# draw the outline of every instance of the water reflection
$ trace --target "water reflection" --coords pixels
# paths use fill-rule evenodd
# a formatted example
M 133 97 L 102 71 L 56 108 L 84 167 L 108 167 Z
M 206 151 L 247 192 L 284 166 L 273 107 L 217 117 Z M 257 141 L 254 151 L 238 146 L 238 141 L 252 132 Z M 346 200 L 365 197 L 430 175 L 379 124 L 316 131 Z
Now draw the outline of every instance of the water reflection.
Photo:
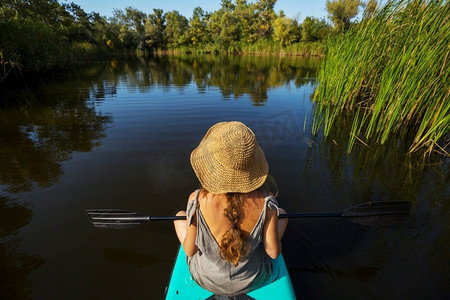
M 149 92 L 152 87 L 160 87 L 167 92 L 173 89 L 183 92 L 193 83 L 196 87 L 198 93 L 206 93 L 208 88 L 217 88 L 221 92 L 223 101 L 248 95 L 254 105 L 264 105 L 268 98 L 268 90 L 292 83 L 297 87 L 313 82 L 320 59 L 316 58 L 290 57 L 223 56 L 204 56 L 182 55 L 180 56 L 158 56 L 148 59 L 139 59 L 123 62 L 114 61 L 105 71 L 103 76 L 107 75 L 108 80 L 96 83 L 92 88 L 85 92 L 93 99 L 101 99 L 106 94 L 114 93 L 121 81 L 126 83 L 127 89 L 145 93 Z
M 15 203 L 10 199 L 6 197 L 0 196 L 0 271 L 0 297 L 4 299 L 29 299 L 31 293 L 28 276 L 30 272 L 38 268 L 45 263 L 45 259 L 37 256 L 23 253 L 19 250 L 17 244 L 21 241 L 14 235 L 20 228 L 29 224 L 33 214 L 31 210 L 25 206 L 19 203 Z
M 307 161 L 316 161 L 320 158 L 322 166 L 314 165 L 314 168 L 326 168 L 331 178 L 336 186 L 347 184 L 350 179 L 357 195 L 356 203 L 363 201 L 398 200 L 404 200 L 415 201 L 424 186 L 433 187 L 434 195 L 437 199 L 446 194 L 446 187 L 450 177 L 450 159 L 442 155 L 435 155 L 426 160 L 418 153 L 407 155 L 408 149 L 408 138 L 403 136 L 395 138 L 389 143 L 372 147 L 357 141 L 354 153 L 347 154 L 348 137 L 352 124 L 346 116 L 338 116 L 340 125 L 331 129 L 329 137 L 325 139 L 321 136 L 315 137 L 314 149 L 309 150 Z M 432 182 L 424 181 L 424 176 L 430 172 L 435 174 L 437 179 Z
M 62 83 L 56 78 L 47 80 L 43 86 L 37 86 L 32 90 L 27 90 L 15 95 L 21 98 L 19 107 L 11 106 L 12 101 L 2 101 L 5 105 L 0 111 L 0 184 L 2 188 L 1 193 L 5 195 L 31 191 L 37 187 L 41 188 L 50 186 L 59 181 L 63 172 L 62 162 L 69 160 L 74 152 L 87 152 L 100 145 L 100 140 L 104 137 L 107 124 L 113 119 L 96 111 L 94 105 L 85 101 L 88 97 L 77 92 L 81 85 L 76 76 L 72 76 L 70 81 Z M 24 201 L 18 202 L 12 201 L 8 196 L 0 196 L 0 203 L 0 298 L 29 299 L 31 291 L 28 276 L 30 272 L 38 268 L 47 261 L 42 258 L 34 255 L 23 253 L 20 249 L 20 240 L 17 236 L 18 231 L 29 224 L 33 216 L 33 212 Z M 92 90 L 89 84 L 84 83 L 87 88 Z M 98 74 L 98 69 L 93 73 Z
M 450 159 L 438 155 L 425 163 L 419 154 L 405 155 L 409 145 L 402 139 L 393 139 L 391 143 L 372 148 L 360 143 L 356 145 L 351 154 L 347 153 L 348 134 L 352 123 L 339 119 L 340 126 L 333 127 L 327 139 L 320 136 L 313 137 L 305 136 L 309 145 L 302 172 L 302 186 L 299 191 L 304 199 L 302 209 L 310 212 L 318 208 L 317 203 L 326 211 L 338 211 L 362 202 L 407 200 L 412 202 L 411 216 L 407 222 L 383 227 L 364 227 L 347 222 L 337 221 L 327 221 L 311 223 L 304 221 L 296 222 L 287 238 L 286 245 L 301 244 L 303 249 L 294 252 L 286 246 L 288 257 L 295 283 L 304 297 L 325 299 L 332 295 L 336 278 L 340 278 L 342 295 L 336 299 L 362 299 L 375 294 L 380 298 L 395 298 L 410 294 L 400 294 L 397 281 L 391 279 L 405 273 L 408 281 L 403 283 L 405 289 L 413 291 L 418 300 L 425 298 L 428 292 L 432 292 L 439 297 L 446 295 L 450 292 L 446 284 L 450 279 L 449 272 L 449 248 L 442 245 L 450 245 L 450 235 L 448 221 L 450 214 L 450 177 L 449 173 Z M 319 295 L 314 287 L 325 280 L 318 275 L 325 274 L 333 279 Z M 382 285 L 386 291 L 381 292 L 376 289 Z M 422 287 L 417 287 L 413 282 L 419 282 Z
M 111 121 L 111 117 L 101 115 L 83 101 L 79 101 L 74 103 L 66 102 L 59 103 L 53 107 L 35 107 L 24 110 L 6 110 L 0 111 L 0 158 L 0 183 L 6 186 L 6 191 L 12 193 L 30 191 L 34 185 L 41 187 L 48 186 L 56 182 L 63 172 L 60 163 L 71 158 L 72 152 L 82 152 L 91 151 L 94 147 L 99 145 L 99 141 L 104 135 L 105 125 Z

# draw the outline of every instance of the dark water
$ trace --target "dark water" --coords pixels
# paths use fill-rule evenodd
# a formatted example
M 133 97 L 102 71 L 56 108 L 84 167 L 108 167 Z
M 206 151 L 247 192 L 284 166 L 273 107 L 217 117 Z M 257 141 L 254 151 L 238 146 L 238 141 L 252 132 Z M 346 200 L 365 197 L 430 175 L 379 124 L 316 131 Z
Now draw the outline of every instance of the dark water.
M 252 128 L 265 152 L 273 175 L 279 183 L 281 205 L 290 212 L 316 212 L 339 211 L 356 204 L 371 201 L 408 200 L 412 202 L 411 218 L 405 223 L 381 227 L 368 227 L 341 220 L 324 219 L 292 220 L 283 242 L 283 250 L 298 298 L 310 299 L 445 299 L 450 297 L 450 206 L 449 161 L 443 158 L 425 166 L 417 157 L 405 157 L 400 141 L 373 150 L 359 144 L 351 155 L 346 154 L 347 127 L 336 128 L 327 140 L 310 136 L 312 102 L 311 96 L 317 83 L 314 79 L 319 61 L 315 59 L 267 57 L 197 57 L 188 56 L 99 64 L 84 67 L 78 72 L 44 80 L 34 89 L 22 93 L 28 95 L 24 106 L 0 109 L 0 298 L 32 299 L 162 299 L 170 274 L 178 243 L 171 222 L 157 222 L 122 231 L 94 229 L 83 212 L 89 208 L 124 208 L 155 215 L 169 215 L 184 207 L 187 195 L 198 186 L 189 164 L 189 154 L 212 124 L 226 120 L 240 120 Z

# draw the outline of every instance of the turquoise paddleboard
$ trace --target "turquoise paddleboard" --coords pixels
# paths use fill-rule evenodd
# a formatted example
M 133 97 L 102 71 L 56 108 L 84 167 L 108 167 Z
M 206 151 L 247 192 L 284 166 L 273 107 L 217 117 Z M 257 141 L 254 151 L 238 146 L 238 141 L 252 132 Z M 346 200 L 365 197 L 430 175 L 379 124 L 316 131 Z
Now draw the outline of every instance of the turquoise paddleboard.
M 166 300 L 179 299 L 215 299 L 213 293 L 206 290 L 199 286 L 192 278 L 190 274 L 186 260 L 186 256 L 182 246 L 180 247 L 178 253 L 172 273 L 170 282 L 166 292 Z M 290 278 L 282 255 L 280 254 L 278 258 L 273 261 L 274 272 L 279 274 L 278 278 L 273 282 L 267 284 L 249 293 L 245 296 L 240 296 L 239 299 L 255 299 L 259 300 L 270 299 L 284 299 L 282 300 L 296 299 Z

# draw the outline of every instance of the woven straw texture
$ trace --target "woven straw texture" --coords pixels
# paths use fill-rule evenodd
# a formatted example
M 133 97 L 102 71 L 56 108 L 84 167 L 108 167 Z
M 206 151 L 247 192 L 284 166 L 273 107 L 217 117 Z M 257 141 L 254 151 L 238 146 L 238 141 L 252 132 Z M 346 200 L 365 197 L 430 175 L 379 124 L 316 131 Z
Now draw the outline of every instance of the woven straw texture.
M 221 122 L 214 125 L 210 128 L 198 146 L 191 154 L 191 164 L 197 177 L 204 188 L 210 192 L 215 194 L 219 194 L 232 192 L 243 193 L 247 193 L 257 189 L 265 182 L 268 172 L 268 165 L 263 152 L 256 140 L 255 136 L 251 129 L 240 122 L 234 121 L 230 122 Z

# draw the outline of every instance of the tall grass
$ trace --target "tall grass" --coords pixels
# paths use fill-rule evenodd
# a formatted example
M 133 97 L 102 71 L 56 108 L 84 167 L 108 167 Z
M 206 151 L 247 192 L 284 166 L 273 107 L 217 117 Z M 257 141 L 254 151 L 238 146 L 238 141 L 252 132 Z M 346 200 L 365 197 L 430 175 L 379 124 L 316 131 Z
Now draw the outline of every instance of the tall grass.
M 305 56 L 323 56 L 325 52 L 325 43 L 320 41 L 316 42 L 299 42 L 286 46 L 282 46 L 277 42 L 270 40 L 262 39 L 251 44 L 241 43 L 239 50 L 239 52 L 246 54 L 280 55 Z
M 187 45 L 172 48 L 162 51 L 157 51 L 155 52 L 168 53 L 183 53 L 206 54 L 244 54 L 267 55 L 299 56 L 324 56 L 325 52 L 325 43 L 321 41 L 311 42 L 299 42 L 286 46 L 282 46 L 277 42 L 267 39 L 260 39 L 253 43 L 247 43 L 242 41 L 232 42 L 226 47 L 217 43 L 211 44 Z
M 348 152 L 350 152 L 356 140 L 368 145 L 385 144 L 393 134 L 410 140 L 409 152 L 421 150 L 429 154 L 434 151 L 448 155 L 450 120 L 449 82 L 450 24 L 450 5 L 448 1 L 436 0 L 402 0 L 391 1 L 344 34 L 327 42 L 327 53 L 318 75 L 319 85 L 315 92 L 316 110 L 312 132 L 316 134 L 323 125 L 325 137 L 329 134 L 331 127 L 339 125 L 339 116 L 351 112 L 353 119 L 353 125 L 349 134 Z

